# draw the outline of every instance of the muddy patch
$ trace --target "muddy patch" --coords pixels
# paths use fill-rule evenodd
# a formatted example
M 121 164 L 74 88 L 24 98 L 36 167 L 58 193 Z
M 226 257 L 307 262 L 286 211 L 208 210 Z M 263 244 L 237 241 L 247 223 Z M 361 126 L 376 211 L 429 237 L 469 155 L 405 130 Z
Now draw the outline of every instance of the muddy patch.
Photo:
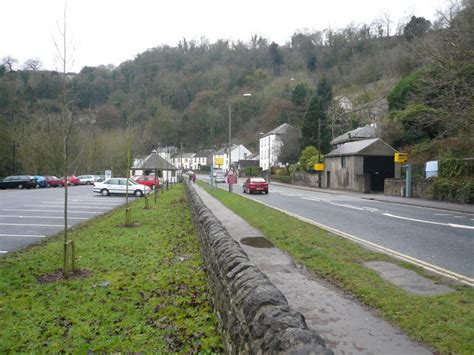
M 265 238 L 260 236 L 258 237 L 249 237 L 243 238 L 239 241 L 243 244 L 251 247 L 260 248 L 273 248 L 274 246 L 272 242 Z

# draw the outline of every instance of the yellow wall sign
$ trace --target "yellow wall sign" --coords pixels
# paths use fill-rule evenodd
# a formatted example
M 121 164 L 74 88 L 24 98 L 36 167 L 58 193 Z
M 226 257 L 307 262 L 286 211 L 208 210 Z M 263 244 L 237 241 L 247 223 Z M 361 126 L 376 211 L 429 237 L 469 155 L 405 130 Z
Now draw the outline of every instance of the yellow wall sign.
M 317 171 L 324 171 L 324 167 L 325 167 L 323 163 L 317 163 L 319 164 L 314 164 L 314 170 Z
M 394 160 L 397 163 L 403 163 L 407 162 L 408 158 L 408 154 L 406 153 L 395 153 Z
M 223 165 L 224 163 L 224 158 L 222 157 L 215 157 L 214 160 L 215 165 Z

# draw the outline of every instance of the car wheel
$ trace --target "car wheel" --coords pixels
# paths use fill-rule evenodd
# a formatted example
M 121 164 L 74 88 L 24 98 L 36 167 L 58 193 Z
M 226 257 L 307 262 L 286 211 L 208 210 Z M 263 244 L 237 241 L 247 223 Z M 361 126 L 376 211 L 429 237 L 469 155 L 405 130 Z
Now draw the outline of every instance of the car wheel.
M 86 185 L 91 185 L 92 184 L 89 180 L 88 182 L 87 180 Z
M 136 190 L 134 193 L 135 196 L 137 197 L 141 197 L 143 196 L 143 192 L 140 190 Z
M 266 194 L 268 194 L 268 190 L 267 190 L 263 192 Z
M 24 185 L 22 184 L 18 184 L 17 188 L 19 189 L 23 189 L 24 187 Z
M 106 189 L 102 189 L 101 191 L 101 195 L 104 196 L 108 196 L 109 195 L 109 191 Z

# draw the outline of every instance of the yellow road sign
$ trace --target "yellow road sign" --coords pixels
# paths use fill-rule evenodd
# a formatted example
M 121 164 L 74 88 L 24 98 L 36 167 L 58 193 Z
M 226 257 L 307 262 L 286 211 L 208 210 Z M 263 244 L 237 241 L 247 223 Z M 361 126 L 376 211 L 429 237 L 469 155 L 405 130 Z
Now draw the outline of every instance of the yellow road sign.
M 316 171 L 324 171 L 325 166 L 324 165 L 323 163 L 317 163 L 319 164 L 314 164 L 314 168 L 312 168 Z
M 394 160 L 397 163 L 403 163 L 407 162 L 408 158 L 408 154 L 406 153 L 395 153 Z

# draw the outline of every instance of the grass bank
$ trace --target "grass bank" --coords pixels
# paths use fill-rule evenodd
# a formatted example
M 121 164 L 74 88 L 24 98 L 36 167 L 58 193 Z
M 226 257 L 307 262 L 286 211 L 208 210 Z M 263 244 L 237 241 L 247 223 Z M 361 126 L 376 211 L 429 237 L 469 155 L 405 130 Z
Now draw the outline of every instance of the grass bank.
M 62 260 L 62 239 L 58 237 L 22 251 L 0 258 L 0 353 L 35 352 L 47 353 L 68 352 L 85 353 L 89 351 L 118 352 L 163 352 L 202 353 L 220 352 L 222 348 L 220 337 L 216 329 L 216 320 L 208 300 L 205 274 L 202 269 L 197 239 L 192 222 L 182 186 L 177 186 L 158 197 L 158 206 L 143 210 L 143 198 L 133 203 L 133 222 L 141 224 L 134 228 L 124 228 L 124 208 L 85 224 L 71 232 L 70 237 L 75 240 L 77 251 L 77 267 L 91 271 L 87 278 L 39 284 L 37 277 L 60 269 Z
M 413 338 L 423 342 L 444 353 L 474 354 L 474 290 L 468 286 L 458 287 L 456 292 L 447 295 L 430 297 L 413 295 L 391 284 L 363 265 L 367 261 L 390 261 L 423 274 L 423 271 L 411 265 L 394 260 L 385 255 L 369 251 L 354 243 L 273 209 L 243 197 L 219 189 L 211 190 L 207 184 L 201 182 L 202 187 L 259 230 L 279 248 L 290 254 L 294 260 L 319 276 L 328 280 L 364 303 L 378 310 L 381 315 L 390 322 L 397 325 Z

